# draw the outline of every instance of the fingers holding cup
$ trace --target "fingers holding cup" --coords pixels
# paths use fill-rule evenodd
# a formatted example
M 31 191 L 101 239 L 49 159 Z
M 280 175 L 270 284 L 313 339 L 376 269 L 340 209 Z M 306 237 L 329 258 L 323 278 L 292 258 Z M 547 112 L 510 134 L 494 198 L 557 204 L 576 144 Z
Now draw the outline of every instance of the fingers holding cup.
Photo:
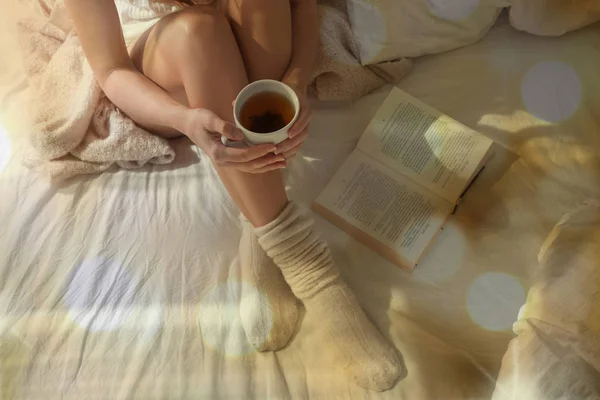
M 310 103 L 304 91 L 300 90 L 294 89 L 298 97 L 299 103 L 299 113 L 298 117 L 289 130 L 289 138 L 293 138 L 301 134 L 305 130 L 306 130 L 310 122 L 311 116 L 311 110 Z
M 292 138 L 288 139 L 281 143 L 276 146 L 275 154 L 279 154 L 290 155 L 296 154 L 299 149 L 308 137 L 309 131 L 309 126 L 307 125 L 300 133 Z M 286 157 L 286 159 L 290 157 Z

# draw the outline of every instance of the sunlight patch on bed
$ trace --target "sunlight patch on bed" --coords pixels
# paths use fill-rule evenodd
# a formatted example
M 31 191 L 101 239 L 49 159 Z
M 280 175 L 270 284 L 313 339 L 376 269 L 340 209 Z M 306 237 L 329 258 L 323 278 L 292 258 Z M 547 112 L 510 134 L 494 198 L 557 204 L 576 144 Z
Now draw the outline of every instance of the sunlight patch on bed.
M 0 173 L 5 169 L 9 162 L 11 157 L 11 142 L 5 129 L 0 125 Z
M 570 66 L 562 62 L 552 61 L 546 61 L 537 64 L 530 69 L 525 76 L 522 82 L 521 89 L 521 93 L 524 105 L 531 114 L 541 119 L 551 122 L 558 122 L 566 119 L 572 116 L 577 110 L 582 100 L 582 88 L 581 83 L 577 74 Z
M 428 252 L 426 252 L 423 258 L 413 273 L 415 278 L 422 281 L 438 284 L 452 278 L 461 268 L 464 264 L 465 260 L 465 251 L 467 244 L 465 237 L 459 225 L 451 222 L 445 225 L 443 230 L 434 242 Z
M 155 305 L 150 307 L 145 310 L 144 323 L 144 328 L 143 332 L 144 336 L 149 337 L 156 335 L 159 331 L 161 327 L 163 319 L 163 311 L 161 305 Z
M 528 112 L 521 110 L 517 110 L 510 114 L 503 115 L 501 114 L 487 114 L 482 116 L 478 122 L 478 125 L 493 128 L 505 132 L 512 133 L 516 133 L 524 129 L 528 129 L 538 127 L 551 126 L 552 124 L 546 121 L 534 117 Z
M 19 338 L 9 333 L 0 336 L 0 399 L 6 400 L 23 398 L 22 391 L 26 383 L 25 378 L 32 360 L 32 348 Z
M 479 0 L 426 0 L 426 3 L 431 13 L 442 19 L 452 21 L 457 21 L 468 18 L 477 8 L 479 5 Z
M 526 296 L 525 291 L 518 279 L 510 275 L 503 273 L 492 272 L 482 274 L 472 282 L 467 293 L 467 309 L 470 317 L 474 323 L 483 328 L 490 331 L 502 331 L 511 328 L 517 317 L 520 307 L 524 304 Z
M 302 156 L 303 161 L 310 164 L 311 163 L 317 162 L 321 161 L 321 159 L 313 157 L 307 156 Z
M 74 271 L 65 294 L 65 301 L 69 308 L 69 315 L 74 322 L 81 327 L 93 331 L 111 331 L 120 328 L 132 312 L 134 302 L 135 284 L 131 275 L 128 271 L 116 262 L 100 257 L 84 260 Z
M 227 282 L 212 289 L 203 299 L 200 304 L 198 314 L 198 322 L 204 342 L 213 349 L 229 356 L 239 356 L 251 353 L 255 351 L 254 347 L 247 340 L 240 316 L 240 303 L 243 289 L 246 296 L 250 293 L 257 292 L 249 297 L 257 298 L 263 295 L 255 287 L 249 284 L 237 282 Z M 250 298 L 246 297 L 245 302 Z

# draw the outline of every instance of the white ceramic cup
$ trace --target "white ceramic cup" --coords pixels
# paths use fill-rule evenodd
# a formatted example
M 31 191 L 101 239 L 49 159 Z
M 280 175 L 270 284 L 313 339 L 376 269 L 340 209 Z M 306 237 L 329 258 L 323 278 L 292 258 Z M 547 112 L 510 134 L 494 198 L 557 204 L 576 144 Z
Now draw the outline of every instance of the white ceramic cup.
M 258 80 L 248 85 L 242 89 L 235 100 L 234 107 L 234 117 L 236 125 L 243 133 L 245 137 L 245 141 L 249 144 L 254 145 L 267 143 L 278 144 L 289 138 L 289 130 L 298 118 L 300 111 L 300 103 L 298 97 L 292 88 L 281 82 L 274 80 Z M 278 131 L 267 133 L 258 133 L 250 131 L 243 126 L 240 121 L 240 112 L 246 101 L 251 97 L 261 92 L 275 92 L 285 97 L 293 106 L 295 110 L 294 116 L 290 123 Z

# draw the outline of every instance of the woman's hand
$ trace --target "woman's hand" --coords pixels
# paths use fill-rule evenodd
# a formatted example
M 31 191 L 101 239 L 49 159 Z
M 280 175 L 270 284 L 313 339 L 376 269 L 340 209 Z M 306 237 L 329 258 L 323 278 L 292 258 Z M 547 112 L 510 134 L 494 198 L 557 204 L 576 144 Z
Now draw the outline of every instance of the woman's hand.
M 189 109 L 183 121 L 182 132 L 187 136 L 208 155 L 216 166 L 228 168 L 235 168 L 248 173 L 262 173 L 286 167 L 284 155 L 275 155 L 276 147 L 271 144 L 266 144 L 244 148 L 226 147 L 221 140 L 222 135 L 233 141 L 239 141 L 243 139 L 243 133 L 234 125 L 223 120 L 210 110 L 202 109 Z
M 301 146 L 308 136 L 311 114 L 311 110 L 306 91 L 306 87 L 294 85 L 287 83 L 297 94 L 300 104 L 300 113 L 298 118 L 289 131 L 289 139 L 286 140 L 277 145 L 276 154 L 280 154 L 284 156 L 286 160 L 294 156 L 299 150 Z

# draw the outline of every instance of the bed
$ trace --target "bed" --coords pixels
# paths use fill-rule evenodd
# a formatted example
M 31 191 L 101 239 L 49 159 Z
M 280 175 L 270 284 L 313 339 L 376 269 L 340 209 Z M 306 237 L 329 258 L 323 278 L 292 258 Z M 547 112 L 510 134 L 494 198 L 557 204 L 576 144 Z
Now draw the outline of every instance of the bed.
M 403 90 L 495 140 L 495 156 L 471 188 L 460 207 L 412 274 L 401 270 L 317 216 L 317 226 L 331 246 L 335 259 L 372 320 L 403 354 L 408 373 L 391 391 L 373 394 L 346 381 L 321 356 L 318 322 L 306 314 L 291 344 L 277 353 L 256 353 L 245 340 L 238 316 L 240 290 L 237 248 L 240 232 L 237 212 L 206 158 L 186 140 L 176 141 L 177 157 L 172 165 L 147 167 L 133 171 L 113 169 L 100 175 L 77 178 L 62 185 L 52 185 L 24 168 L 21 161 L 27 145 L 18 98 L 27 92 L 17 65 L 7 58 L 0 60 L 2 79 L 2 125 L 0 140 L 0 396 L 1 400 L 31 399 L 410 399 L 491 399 L 502 358 L 513 335 L 511 328 L 525 299 L 541 243 L 561 216 L 586 199 L 600 197 L 600 150 L 600 26 L 594 25 L 558 38 L 540 38 L 514 30 L 503 16 L 484 39 L 468 47 L 416 59 L 412 71 L 397 85 Z M 302 152 L 285 171 L 290 196 L 307 208 L 350 152 L 390 88 L 385 87 L 354 103 L 316 103 L 311 135 Z M 12 42 L 2 37 L 2 54 L 10 54 Z M 555 92 L 561 93 L 560 101 L 552 100 Z

